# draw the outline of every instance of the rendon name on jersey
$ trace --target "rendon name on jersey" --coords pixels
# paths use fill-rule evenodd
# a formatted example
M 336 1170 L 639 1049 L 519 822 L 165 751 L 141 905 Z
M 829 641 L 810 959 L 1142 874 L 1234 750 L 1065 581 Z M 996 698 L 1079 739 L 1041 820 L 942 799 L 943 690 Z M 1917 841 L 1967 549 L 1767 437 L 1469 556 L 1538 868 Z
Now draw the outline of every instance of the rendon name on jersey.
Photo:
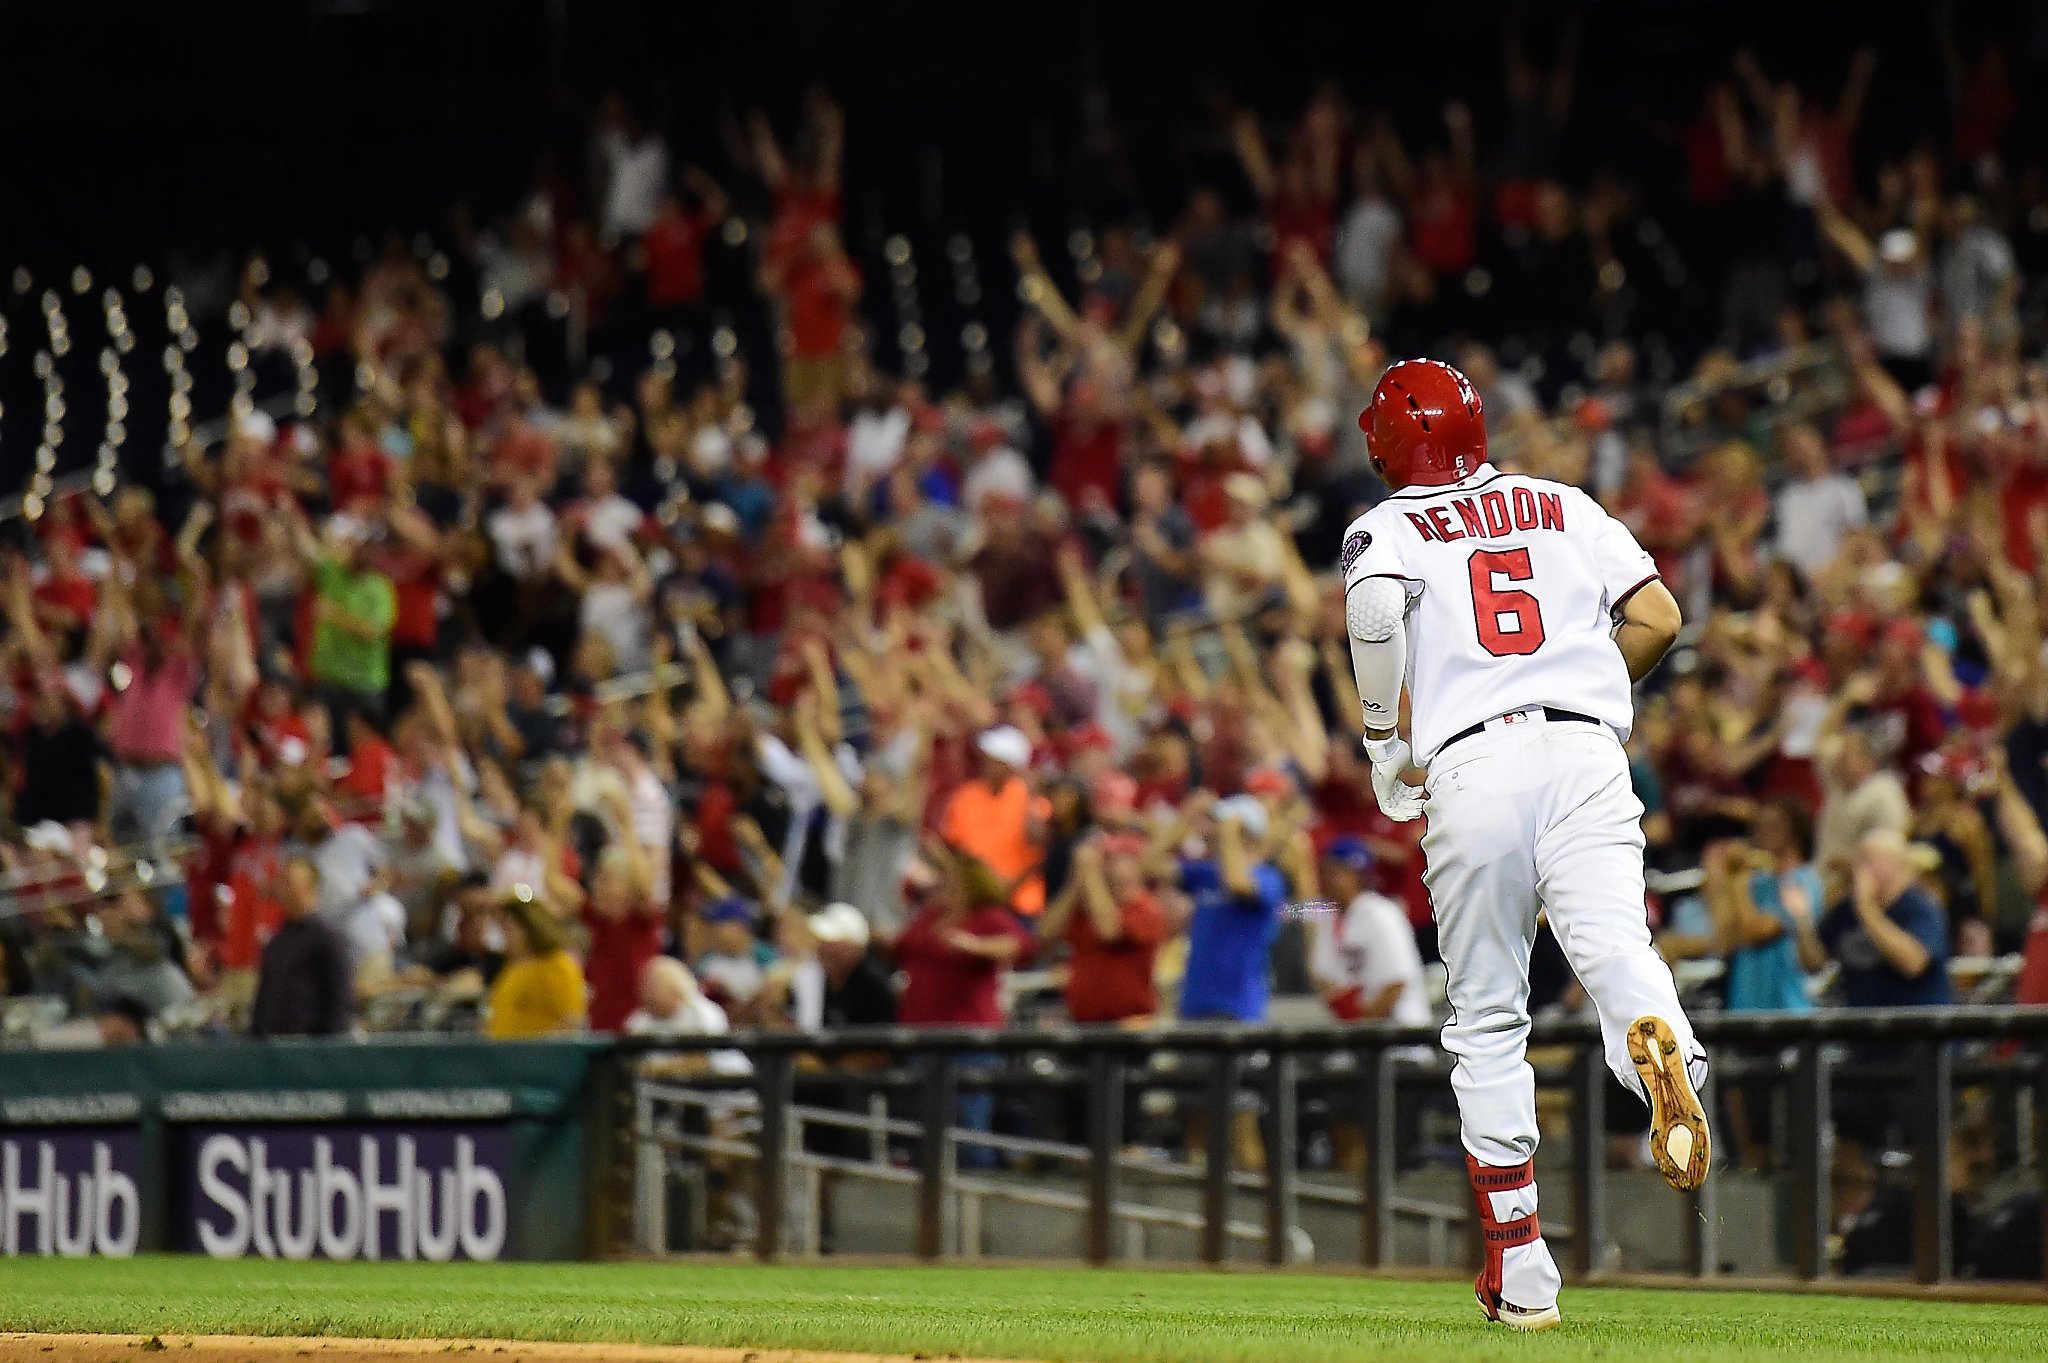
M 1346 590 L 1371 577 L 1399 578 L 1409 591 L 1407 686 L 1410 694 L 1412 745 L 1418 764 L 1425 764 L 1450 735 L 1513 710 L 1545 704 L 1605 721 L 1625 740 L 1634 714 L 1625 662 L 1612 640 L 1613 623 L 1631 594 L 1658 576 L 1653 561 L 1624 526 L 1579 488 L 1482 466 L 1457 484 L 1399 490 L 1350 525 L 1342 553 Z

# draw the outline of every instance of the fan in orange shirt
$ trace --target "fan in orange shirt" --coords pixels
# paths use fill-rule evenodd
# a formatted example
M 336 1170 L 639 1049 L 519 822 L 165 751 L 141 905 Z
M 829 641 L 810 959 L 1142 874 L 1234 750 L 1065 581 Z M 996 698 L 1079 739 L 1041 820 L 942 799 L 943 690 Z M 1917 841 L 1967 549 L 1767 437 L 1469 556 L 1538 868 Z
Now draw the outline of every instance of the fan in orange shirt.
M 975 742 L 980 758 L 976 776 L 956 789 L 948 799 L 940 823 L 940 833 L 950 845 L 980 858 L 1008 888 L 1008 904 L 1016 913 L 1034 917 L 1044 908 L 1045 890 L 1041 874 L 1043 825 L 1050 812 L 1049 801 L 1033 793 L 1022 773 L 1030 764 L 1030 742 L 1018 728 L 1006 725 L 984 731 Z

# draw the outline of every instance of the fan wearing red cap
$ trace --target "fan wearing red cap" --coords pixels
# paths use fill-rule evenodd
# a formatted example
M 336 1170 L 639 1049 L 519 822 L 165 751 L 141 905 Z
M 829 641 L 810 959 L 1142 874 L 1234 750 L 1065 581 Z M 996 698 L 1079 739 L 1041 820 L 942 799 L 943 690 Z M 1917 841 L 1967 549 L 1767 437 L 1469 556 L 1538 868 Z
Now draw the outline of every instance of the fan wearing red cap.
M 1406 360 L 1385 371 L 1360 419 L 1374 466 L 1394 491 L 1350 526 L 1340 552 L 1347 626 L 1376 798 L 1387 817 L 1401 823 L 1429 814 L 1424 850 L 1448 979 L 1451 1021 L 1443 1031 L 1487 1258 L 1474 1288 L 1487 1318 L 1524 1330 L 1557 1325 L 1559 1273 L 1539 1230 L 1533 1162 L 1538 1132 L 1528 1063 L 1528 965 L 1537 912 L 1542 909 L 1599 1015 L 1609 1068 L 1651 1106 L 1651 1150 L 1668 1182 L 1682 1190 L 1699 1186 L 1711 1165 L 1707 1119 L 1697 1094 L 1706 1063 L 1645 923 L 1642 816 L 1622 745 L 1633 723 L 1633 685 L 1657 664 L 1679 633 L 1679 609 L 1634 535 L 1578 487 L 1500 470 L 1488 462 L 1483 404 L 1465 375 L 1436 360 Z M 1428 773 L 1420 789 L 1406 781 L 1413 767 Z M 1398 732 L 1405 692 L 1410 738 Z

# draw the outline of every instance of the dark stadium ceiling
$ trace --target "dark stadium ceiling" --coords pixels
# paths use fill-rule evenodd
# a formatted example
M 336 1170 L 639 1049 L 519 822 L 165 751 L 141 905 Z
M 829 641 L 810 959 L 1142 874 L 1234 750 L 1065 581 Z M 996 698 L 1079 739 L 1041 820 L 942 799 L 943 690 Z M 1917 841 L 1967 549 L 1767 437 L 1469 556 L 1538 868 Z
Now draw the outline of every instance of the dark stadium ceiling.
M 1541 53 L 1569 7 L 1448 0 L 1430 7 L 1253 5 L 1234 0 L 1101 4 L 1094 0 L 993 0 L 979 4 L 754 0 L 737 6 L 664 0 L 237 0 L 173 5 L 0 3 L 0 202 L 0 270 L 23 258 L 67 271 L 79 258 L 112 269 L 182 244 L 263 241 L 432 225 L 457 195 L 490 209 L 511 201 L 548 148 L 580 160 L 581 114 L 603 90 L 622 89 L 666 127 L 678 156 L 717 165 L 717 119 L 759 105 L 786 119 L 809 83 L 826 83 L 848 108 L 850 180 L 902 211 L 1013 208 L 1040 178 L 1075 177 L 1086 108 L 1106 108 L 1136 160 L 1151 142 L 1209 123 L 1233 99 L 1293 109 L 1319 79 L 1336 79 L 1357 102 L 1427 126 L 1447 97 L 1470 101 L 1482 127 L 1499 97 L 1499 45 L 1517 30 Z M 1586 4 L 1579 121 L 1604 131 L 1600 154 L 1625 158 L 1630 137 L 1654 138 L 1691 114 L 1701 80 L 1738 44 L 1756 45 L 1773 67 L 1832 83 L 1839 72 L 1801 69 L 1865 39 L 1881 47 L 1890 88 L 1943 87 L 1925 5 L 1706 3 Z M 2048 5 L 1976 3 L 1952 7 L 1967 42 L 1995 38 L 2022 64 L 2048 51 Z M 1184 182 L 1186 162 L 1158 170 Z

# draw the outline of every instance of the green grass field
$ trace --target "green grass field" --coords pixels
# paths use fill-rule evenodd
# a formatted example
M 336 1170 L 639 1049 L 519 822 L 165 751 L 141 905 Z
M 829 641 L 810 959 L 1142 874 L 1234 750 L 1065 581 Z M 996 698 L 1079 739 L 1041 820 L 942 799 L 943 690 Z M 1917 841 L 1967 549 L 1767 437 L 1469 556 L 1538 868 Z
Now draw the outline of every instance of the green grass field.
M 126 1261 L 21 1259 L 0 1266 L 0 1329 L 16 1331 L 505 1338 L 808 1348 L 1104 1363 L 1460 1363 L 1464 1360 L 1613 1360 L 1631 1363 L 1709 1363 L 1819 1359 L 1996 1361 L 2048 1359 L 2048 1308 L 1765 1294 L 1600 1288 L 1567 1289 L 1562 1330 L 1521 1337 L 1480 1323 L 1468 1289 L 1460 1285 L 1321 1276 L 1020 1268 L 817 1267 L 704 1264 L 465 1265 L 310 1263 L 146 1258 Z

